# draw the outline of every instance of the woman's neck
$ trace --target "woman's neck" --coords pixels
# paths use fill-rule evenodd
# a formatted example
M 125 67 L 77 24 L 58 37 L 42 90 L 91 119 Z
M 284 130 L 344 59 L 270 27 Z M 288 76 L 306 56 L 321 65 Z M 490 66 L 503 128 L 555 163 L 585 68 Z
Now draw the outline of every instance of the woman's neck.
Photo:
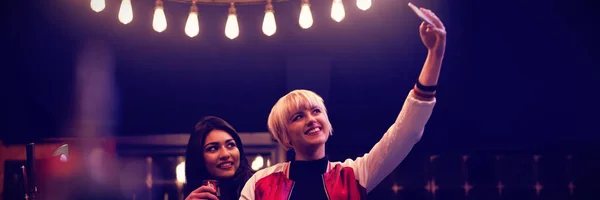
M 291 180 L 297 181 L 314 180 L 316 177 L 318 181 L 322 174 L 326 173 L 328 166 L 329 162 L 326 156 L 320 159 L 307 161 L 308 160 L 297 160 L 291 161 L 289 171 L 289 176 Z
M 325 157 L 325 145 L 322 145 L 315 149 L 306 150 L 294 149 L 295 153 L 295 160 L 309 161 L 322 159 L 323 158 Z

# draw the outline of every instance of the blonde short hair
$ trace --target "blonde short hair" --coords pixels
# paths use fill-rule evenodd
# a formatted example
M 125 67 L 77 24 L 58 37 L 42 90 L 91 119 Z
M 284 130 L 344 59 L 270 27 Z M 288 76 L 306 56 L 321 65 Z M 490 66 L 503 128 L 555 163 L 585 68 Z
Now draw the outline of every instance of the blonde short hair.
M 268 129 L 281 145 L 287 150 L 292 148 L 291 142 L 288 135 L 287 128 L 289 117 L 297 111 L 316 107 L 320 109 L 327 119 L 328 119 L 326 107 L 325 107 L 323 99 L 317 94 L 311 91 L 299 89 L 290 92 L 279 99 L 273 107 L 268 118 Z M 327 124 L 322 124 L 324 131 L 328 131 L 331 136 L 333 131 L 333 130 L 329 120 L 327 120 Z

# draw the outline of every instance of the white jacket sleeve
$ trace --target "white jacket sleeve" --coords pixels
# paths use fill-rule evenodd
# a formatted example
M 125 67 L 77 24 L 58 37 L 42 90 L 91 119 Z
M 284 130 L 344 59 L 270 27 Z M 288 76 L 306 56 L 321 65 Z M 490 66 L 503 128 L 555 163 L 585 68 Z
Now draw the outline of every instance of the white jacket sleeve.
M 255 192 L 256 176 L 256 172 L 245 184 L 245 185 L 241 191 L 240 200 L 254 200 L 255 198 Z
M 361 185 L 369 192 L 373 189 L 401 163 L 421 137 L 425 126 L 431 114 L 436 101 L 435 99 L 428 101 L 422 101 L 413 97 L 413 91 L 411 90 L 395 122 L 387 131 L 380 140 L 370 151 L 363 156 L 354 160 L 348 159 L 344 161 L 344 165 L 351 166 L 354 170 L 355 175 Z

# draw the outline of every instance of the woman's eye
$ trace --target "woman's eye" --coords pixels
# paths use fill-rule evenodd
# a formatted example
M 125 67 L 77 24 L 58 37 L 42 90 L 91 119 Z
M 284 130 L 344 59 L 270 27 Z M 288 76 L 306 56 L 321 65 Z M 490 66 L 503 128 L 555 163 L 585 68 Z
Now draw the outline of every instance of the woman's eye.
M 236 144 L 234 143 L 230 143 L 226 146 L 229 148 L 237 147 L 236 146 Z
M 292 121 L 296 121 L 300 119 L 302 116 L 300 115 L 295 116 L 292 120 Z
M 212 146 L 214 147 L 210 147 L 206 149 L 207 152 L 211 152 L 216 151 L 216 147 Z
M 312 111 L 315 113 L 321 113 L 321 110 L 320 109 L 316 109 Z

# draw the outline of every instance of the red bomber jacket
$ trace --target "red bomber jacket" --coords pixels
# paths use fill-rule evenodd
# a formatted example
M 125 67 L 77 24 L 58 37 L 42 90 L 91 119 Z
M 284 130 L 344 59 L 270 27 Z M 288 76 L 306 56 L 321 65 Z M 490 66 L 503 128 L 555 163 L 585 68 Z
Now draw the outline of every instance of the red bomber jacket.
M 420 140 L 425 126 L 433 110 L 436 100 L 426 101 L 416 99 L 412 90 L 411 90 L 395 122 L 369 152 L 353 160 L 349 159 L 342 162 L 329 162 L 328 169 L 322 176 L 323 183 L 325 192 L 330 200 L 353 200 L 366 199 L 367 194 L 395 169 L 408 154 L 415 144 Z M 242 190 L 240 200 L 285 200 L 290 198 L 294 188 L 294 181 L 289 178 L 289 170 L 290 162 L 284 162 L 258 171 L 249 179 Z

